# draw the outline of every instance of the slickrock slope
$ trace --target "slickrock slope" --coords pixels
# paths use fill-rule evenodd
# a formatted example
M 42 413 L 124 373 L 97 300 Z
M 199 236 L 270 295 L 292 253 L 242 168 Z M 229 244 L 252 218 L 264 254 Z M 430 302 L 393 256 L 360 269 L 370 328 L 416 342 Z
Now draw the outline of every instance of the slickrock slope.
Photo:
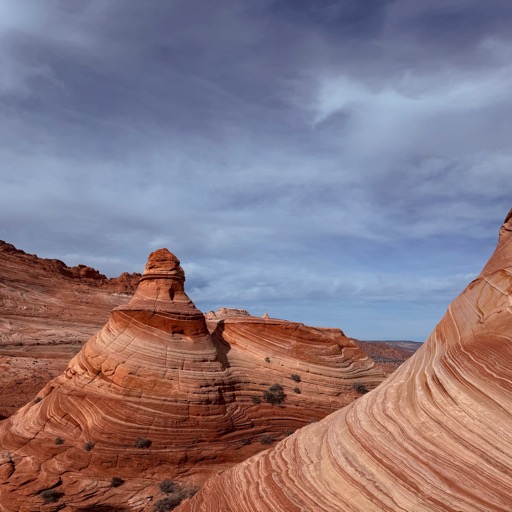
M 386 511 L 421 512 L 425 511 L 504 512 L 512 509 L 512 210 L 501 229 L 498 247 L 483 271 L 449 307 L 448 311 L 424 345 L 383 384 L 354 403 L 313 425 L 307 426 L 274 447 L 209 480 L 196 498 L 177 509 L 181 512 L 202 511 L 245 512 L 338 511 L 363 512 Z
M 260 451 L 298 428 L 322 417 L 351 401 L 364 390 L 378 386 L 384 375 L 340 330 L 309 328 L 301 324 L 253 317 L 246 315 L 211 319 L 209 333 L 204 315 L 195 307 L 184 291 L 185 276 L 177 258 L 164 248 L 151 254 L 135 294 L 128 304 L 115 308 L 103 329 L 91 338 L 71 362 L 64 374 L 50 382 L 39 394 L 37 399 L 0 424 L 0 512 L 44 510 L 42 491 L 51 489 L 59 493 L 58 504 L 68 510 L 83 510 L 100 504 L 110 510 L 121 504 L 127 510 L 151 510 L 158 495 L 157 481 L 169 477 L 201 483 L 212 473 L 228 467 Z M 121 487 L 111 487 L 111 477 L 120 477 L 126 481 Z
M 115 279 L 108 279 L 93 268 L 82 265 L 71 267 L 66 266 L 62 261 L 54 259 L 44 259 L 17 249 L 12 245 L 0 240 L 0 347 L 7 345 L 31 345 L 71 343 L 82 343 L 96 331 L 104 325 L 112 308 L 127 302 L 134 291 L 140 275 L 125 273 Z

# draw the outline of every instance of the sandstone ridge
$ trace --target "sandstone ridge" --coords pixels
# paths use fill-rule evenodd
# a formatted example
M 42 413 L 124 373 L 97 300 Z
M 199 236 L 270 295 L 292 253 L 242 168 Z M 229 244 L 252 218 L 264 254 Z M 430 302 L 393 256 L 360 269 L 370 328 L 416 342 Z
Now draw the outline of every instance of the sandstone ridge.
M 512 210 L 501 230 L 499 242 L 495 252 L 479 276 L 450 305 L 447 312 L 423 346 L 379 387 L 345 408 L 310 426 L 305 427 L 270 450 L 256 456 L 209 480 L 197 496 L 177 510 L 184 512 L 200 511 L 273 512 L 277 511 L 424 512 L 430 511 L 499 512 L 509 511 L 512 503 L 512 278 Z
M 185 275 L 178 259 L 165 248 L 151 254 L 135 293 L 128 303 L 114 308 L 106 325 L 85 344 L 62 375 L 50 382 L 37 397 L 0 425 L 0 511 L 5 512 L 41 510 L 41 491 L 56 489 L 60 495 L 59 502 L 75 511 L 94 506 L 114 507 L 121 504 L 128 510 L 151 510 L 158 495 L 157 481 L 170 477 L 201 484 L 208 476 L 249 457 L 303 426 L 316 421 L 352 401 L 364 391 L 375 388 L 385 377 L 372 360 L 338 329 L 320 329 L 281 320 L 227 314 L 208 323 L 184 291 Z M 110 485 L 112 477 L 121 478 L 126 482 L 119 489 Z

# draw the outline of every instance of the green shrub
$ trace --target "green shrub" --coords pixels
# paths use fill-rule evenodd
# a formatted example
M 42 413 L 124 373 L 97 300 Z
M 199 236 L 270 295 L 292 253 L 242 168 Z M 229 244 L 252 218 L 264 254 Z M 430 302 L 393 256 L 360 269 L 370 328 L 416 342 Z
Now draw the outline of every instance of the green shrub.
M 264 392 L 263 397 L 265 401 L 273 405 L 279 405 L 283 403 L 287 395 L 284 393 L 284 389 L 281 385 L 276 383 L 271 386 Z
M 297 394 L 301 394 L 301 389 L 297 387 L 296 387 L 292 389 L 294 390 L 293 391 Z
M 301 382 L 301 378 L 300 375 L 296 374 L 291 374 L 291 379 L 296 382 Z
M 55 445 L 60 445 L 64 444 L 64 439 L 60 437 L 56 437 L 55 440 Z

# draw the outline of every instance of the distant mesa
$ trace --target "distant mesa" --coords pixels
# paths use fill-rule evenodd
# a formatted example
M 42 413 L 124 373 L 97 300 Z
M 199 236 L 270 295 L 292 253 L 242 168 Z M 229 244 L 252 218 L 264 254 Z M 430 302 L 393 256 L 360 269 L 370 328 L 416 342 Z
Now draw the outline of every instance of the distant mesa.
M 36 397 L 0 425 L 0 500 L 2 512 L 40 509 L 44 490 L 56 490 L 67 507 L 81 511 L 100 504 L 106 508 L 125 507 L 129 510 L 153 510 L 159 492 L 157 482 L 170 478 L 200 485 L 209 476 L 267 448 L 299 428 L 317 421 L 360 396 L 358 385 L 369 391 L 382 382 L 384 375 L 371 359 L 338 329 L 320 329 L 282 320 L 252 317 L 247 311 L 223 309 L 204 317 L 184 291 L 185 275 L 178 259 L 165 248 L 152 253 L 131 300 L 114 308 L 105 326 L 92 336 L 70 363 L 64 373 L 47 384 Z M 110 484 L 114 479 L 124 482 L 117 487 Z
M 501 229 L 497 248 L 480 275 L 450 305 L 447 312 L 423 346 L 380 386 L 341 410 L 312 425 L 305 427 L 272 448 L 210 479 L 196 496 L 176 510 L 180 512 L 253 512 L 257 503 L 257 512 L 327 511 L 334 512 L 429 511 L 500 512 L 511 511 L 512 500 L 512 209 Z

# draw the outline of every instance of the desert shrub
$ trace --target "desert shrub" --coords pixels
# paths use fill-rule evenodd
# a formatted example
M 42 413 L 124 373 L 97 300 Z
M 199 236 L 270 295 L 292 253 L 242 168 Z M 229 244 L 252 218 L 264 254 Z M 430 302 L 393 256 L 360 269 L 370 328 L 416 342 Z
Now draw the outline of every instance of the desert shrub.
M 183 500 L 178 496 L 168 496 L 158 501 L 155 505 L 155 512 L 166 512 L 174 510 Z
M 273 437 L 269 435 L 263 435 L 260 439 L 260 443 L 264 445 L 271 445 L 274 441 Z
M 276 383 L 271 386 L 264 392 L 263 397 L 265 401 L 273 405 L 279 405 L 283 403 L 287 395 L 284 393 L 284 389 L 281 385 Z
M 45 504 L 58 502 L 59 500 L 64 494 L 54 489 L 46 489 L 41 492 L 40 495 L 43 500 Z
M 292 380 L 298 383 L 299 382 L 301 382 L 301 378 L 300 375 L 296 374 L 291 374 L 291 376 L 290 376 Z
M 269 357 L 267 357 L 269 356 L 265 357 L 265 361 L 268 363 L 272 362 L 271 361 Z
M 162 481 L 159 485 L 160 490 L 161 492 L 169 494 L 178 492 L 181 488 L 181 485 L 177 482 L 167 479 Z
M 296 394 L 301 394 L 301 389 L 297 387 L 294 387 L 293 390 Z
M 151 440 L 144 438 L 138 438 L 135 443 L 136 448 L 142 449 L 144 448 L 148 448 L 151 446 L 152 442 Z
M 354 384 L 353 387 L 359 394 L 363 394 L 368 393 L 369 390 L 362 384 Z
M 113 487 L 117 487 L 121 486 L 124 482 L 124 481 L 122 478 L 114 476 L 111 480 L 111 486 Z
M 199 488 L 195 486 L 182 486 L 181 484 L 168 480 L 161 483 L 160 488 L 164 482 L 170 482 L 176 486 L 175 490 L 170 492 L 173 494 L 158 501 L 155 505 L 155 512 L 165 512 L 170 511 L 177 507 L 184 499 L 187 499 L 193 496 L 198 492 Z
M 251 396 L 251 399 L 254 404 L 259 404 L 261 403 L 261 399 L 259 397 L 255 396 Z
M 95 444 L 93 441 L 89 441 L 84 444 L 84 450 L 89 451 L 90 451 L 94 448 Z
M 34 399 L 34 403 L 39 403 L 42 399 L 43 398 L 38 396 Z
M 60 437 L 56 437 L 55 440 L 55 445 L 60 445 L 64 444 L 64 439 Z

